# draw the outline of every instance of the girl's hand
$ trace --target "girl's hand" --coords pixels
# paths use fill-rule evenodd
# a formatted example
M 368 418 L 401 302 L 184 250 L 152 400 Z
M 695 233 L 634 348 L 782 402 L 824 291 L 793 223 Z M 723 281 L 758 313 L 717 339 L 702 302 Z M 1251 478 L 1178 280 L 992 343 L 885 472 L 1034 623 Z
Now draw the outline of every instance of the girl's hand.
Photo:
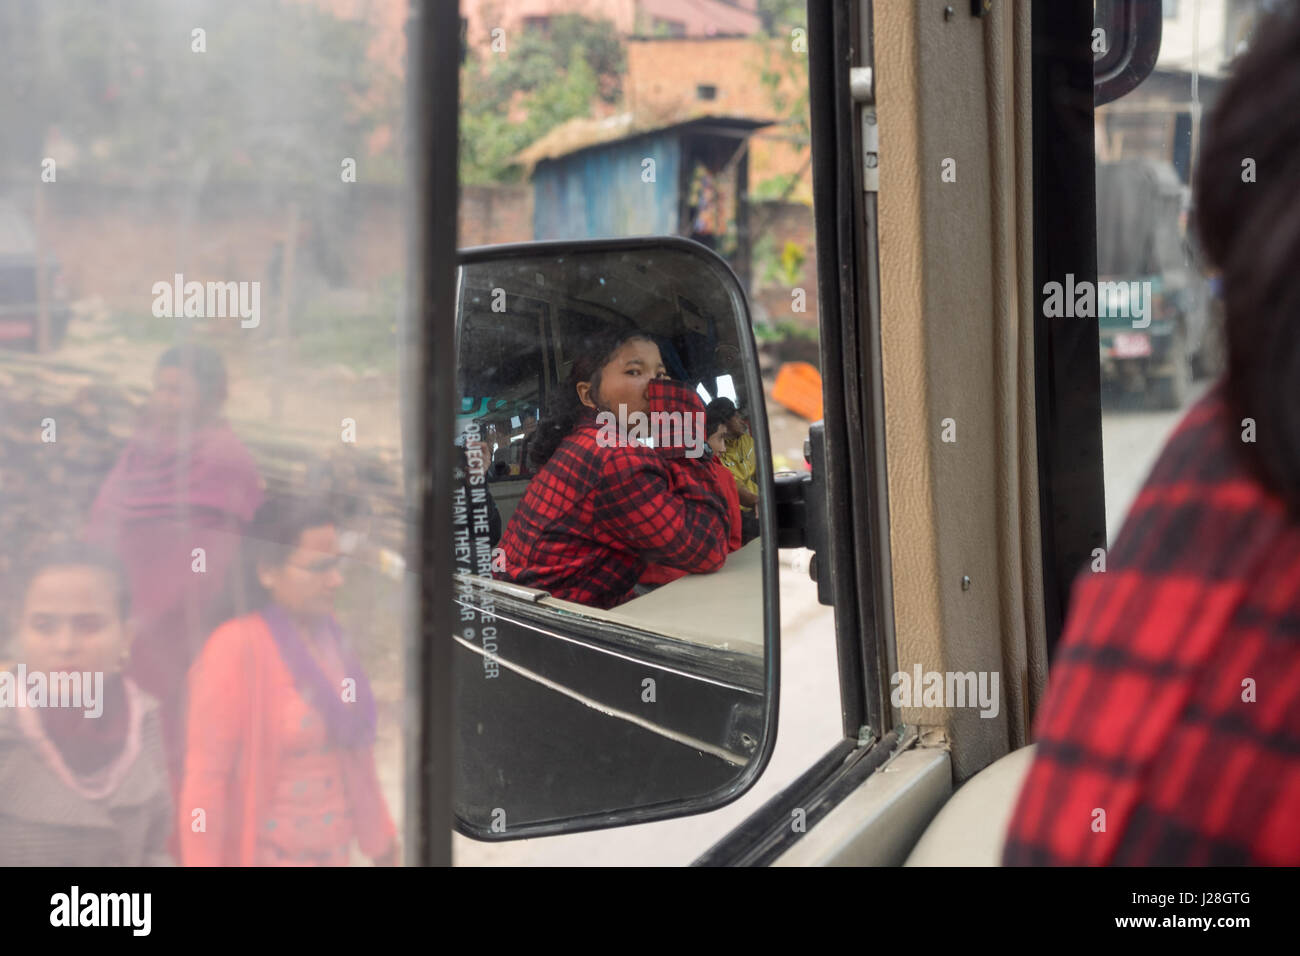
M 655 449 L 660 457 L 674 459 L 685 457 L 696 458 L 704 453 L 706 417 L 705 407 L 698 393 L 688 384 L 670 379 L 666 377 L 654 378 L 647 387 L 647 399 L 651 416 L 668 412 L 669 418 L 659 420 L 669 422 L 670 436 L 659 435 Z M 670 437 L 679 443 L 670 445 L 666 440 Z

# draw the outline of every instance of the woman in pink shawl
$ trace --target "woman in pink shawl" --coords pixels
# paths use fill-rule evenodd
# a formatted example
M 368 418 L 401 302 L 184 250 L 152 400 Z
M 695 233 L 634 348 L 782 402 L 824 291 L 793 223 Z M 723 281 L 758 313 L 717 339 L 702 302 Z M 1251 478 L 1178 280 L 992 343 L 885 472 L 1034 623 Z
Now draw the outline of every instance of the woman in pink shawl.
M 154 390 L 140 426 L 104 482 L 92 507 L 87 536 L 92 542 L 113 548 L 125 562 L 131 582 L 135 635 L 128 672 L 135 682 L 160 701 L 164 745 L 174 788 L 178 786 L 183 763 L 186 674 L 214 623 L 209 616 L 223 589 L 244 528 L 262 500 L 261 482 L 252 456 L 220 414 L 226 393 L 226 373 L 220 354 L 204 346 L 189 344 L 170 348 L 160 358 L 154 375 Z

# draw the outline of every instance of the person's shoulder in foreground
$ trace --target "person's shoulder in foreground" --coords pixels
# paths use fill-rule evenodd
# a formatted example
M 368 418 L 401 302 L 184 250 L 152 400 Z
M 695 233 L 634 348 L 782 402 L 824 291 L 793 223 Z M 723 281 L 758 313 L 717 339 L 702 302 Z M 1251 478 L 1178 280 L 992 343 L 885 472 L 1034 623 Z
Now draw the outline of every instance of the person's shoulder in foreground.
M 1052 669 L 1050 690 L 1036 721 L 1037 753 L 1013 815 L 1003 862 L 1016 865 L 1300 863 L 1300 617 L 1300 528 L 1288 520 L 1284 504 L 1253 477 L 1240 453 L 1241 428 L 1231 420 L 1220 388 L 1214 389 L 1188 413 L 1162 452 L 1102 570 L 1085 569 L 1075 583 L 1069 622 Z
M 1300 398 L 1295 389 L 1300 376 L 1300 283 L 1294 265 L 1300 254 L 1300 115 L 1294 107 L 1300 86 L 1300 3 L 1281 4 L 1257 26 L 1246 54 L 1238 58 L 1207 120 L 1193 180 L 1196 229 L 1207 266 L 1220 275 L 1228 361 L 1224 382 L 1193 408 L 1165 447 L 1102 570 L 1095 560 L 1076 581 L 1064 634 L 1034 728 L 1039 748 L 1012 818 L 1004 859 L 1009 863 L 1104 864 L 1300 864 Z

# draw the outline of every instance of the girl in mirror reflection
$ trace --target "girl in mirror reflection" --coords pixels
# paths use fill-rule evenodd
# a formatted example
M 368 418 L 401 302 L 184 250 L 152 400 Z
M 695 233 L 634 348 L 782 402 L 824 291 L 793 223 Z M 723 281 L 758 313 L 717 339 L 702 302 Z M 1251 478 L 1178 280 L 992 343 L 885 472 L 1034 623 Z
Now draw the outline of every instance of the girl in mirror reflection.
M 531 465 L 538 470 L 510 520 L 501 541 L 506 567 L 497 577 L 550 592 L 554 597 L 600 608 L 614 607 L 635 596 L 638 582 L 652 564 L 690 574 L 720 570 L 725 561 L 731 537 L 731 510 L 708 457 L 692 457 L 685 443 L 658 441 L 653 449 L 632 438 L 614 443 L 601 440 L 600 412 L 626 417 L 638 412 L 652 417 L 657 413 L 698 416 L 691 421 L 705 421 L 704 405 L 690 385 L 668 379 L 657 344 L 643 332 L 609 330 L 590 339 L 577 357 L 549 415 L 538 424 L 530 442 Z

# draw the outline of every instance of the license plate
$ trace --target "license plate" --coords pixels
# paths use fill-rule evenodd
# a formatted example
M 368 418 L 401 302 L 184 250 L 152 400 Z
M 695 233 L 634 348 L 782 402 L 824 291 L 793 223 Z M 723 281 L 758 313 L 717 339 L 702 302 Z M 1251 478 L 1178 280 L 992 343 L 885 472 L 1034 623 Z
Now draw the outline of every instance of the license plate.
M 1117 358 L 1129 358 L 1146 357 L 1152 354 L 1151 340 L 1147 335 L 1118 333 L 1114 337 L 1112 355 Z

